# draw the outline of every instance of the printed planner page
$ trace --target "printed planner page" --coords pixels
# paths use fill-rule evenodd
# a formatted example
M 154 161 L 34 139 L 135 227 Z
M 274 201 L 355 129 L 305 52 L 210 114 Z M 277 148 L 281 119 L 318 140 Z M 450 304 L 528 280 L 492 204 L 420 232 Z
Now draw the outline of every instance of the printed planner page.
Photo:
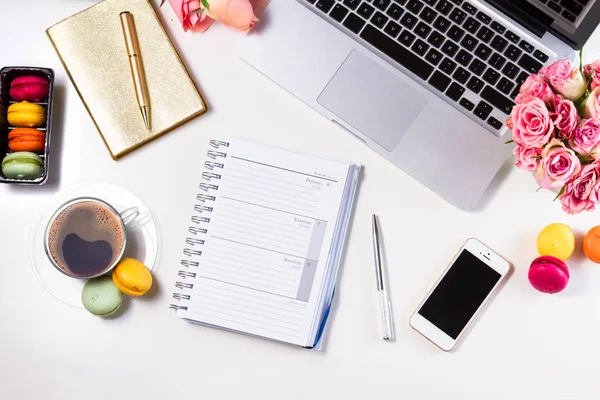
M 296 153 L 276 149 L 234 138 L 228 148 L 218 149 L 228 156 L 218 159 L 224 166 L 213 171 L 221 177 L 210 181 L 219 188 L 208 193 L 216 200 L 205 204 L 213 209 L 201 216 L 211 219 L 205 226 L 208 230 L 194 281 L 194 287 L 185 291 L 191 297 L 187 302 L 188 310 L 182 313 L 182 317 L 217 326 L 305 346 L 312 344 L 308 343 L 316 313 L 335 226 L 350 166 Z

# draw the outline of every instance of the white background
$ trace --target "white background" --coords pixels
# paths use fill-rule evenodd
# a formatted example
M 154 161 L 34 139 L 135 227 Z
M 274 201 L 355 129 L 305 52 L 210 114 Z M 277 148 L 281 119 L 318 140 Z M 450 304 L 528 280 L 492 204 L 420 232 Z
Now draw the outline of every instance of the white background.
M 239 60 L 236 49 L 243 35 L 215 25 L 205 34 L 184 33 L 168 4 L 160 10 L 164 24 L 210 106 L 210 112 L 116 162 L 111 159 L 68 79 L 43 30 L 94 2 L 88 1 L 0 1 L 0 65 L 6 66 L 29 65 L 51 67 L 56 71 L 56 88 L 51 177 L 45 187 L 0 186 L 0 397 L 8 399 L 169 399 L 192 398 L 306 399 L 311 398 L 579 399 L 598 398 L 600 391 L 600 266 L 585 260 L 581 251 L 581 238 L 589 228 L 600 223 L 598 212 L 572 217 L 564 214 L 550 192 L 539 191 L 532 177 L 507 162 L 477 208 L 469 213 L 456 209 Z M 324 352 L 315 352 L 186 323 L 168 309 L 208 140 L 231 134 L 286 148 L 361 164 L 364 168 Z M 31 225 L 42 204 L 62 187 L 85 180 L 106 180 L 125 186 L 142 198 L 157 218 L 162 240 L 161 258 L 155 274 L 156 290 L 146 298 L 136 299 L 119 318 L 106 320 L 61 303 L 46 292 L 30 267 L 27 246 Z M 406 323 L 414 308 L 463 242 L 472 236 L 480 239 L 513 263 L 515 271 L 456 351 L 446 355 L 413 331 Z M 563 293 L 552 296 L 536 292 L 527 281 L 528 265 L 536 255 L 535 238 L 542 226 L 558 221 L 571 225 L 578 237 L 578 251 L 569 261 L 572 281 Z M 380 214 L 397 336 L 395 344 L 380 339 L 371 242 L 371 214 Z M 594 36 L 587 46 L 585 60 L 600 56 L 600 36 Z

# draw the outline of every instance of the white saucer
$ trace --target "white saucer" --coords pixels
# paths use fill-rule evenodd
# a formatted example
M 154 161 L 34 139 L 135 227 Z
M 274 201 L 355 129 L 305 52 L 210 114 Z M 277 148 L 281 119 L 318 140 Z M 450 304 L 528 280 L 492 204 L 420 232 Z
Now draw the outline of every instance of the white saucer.
M 56 210 L 62 205 L 73 198 L 82 197 L 96 197 L 107 202 L 120 212 L 130 207 L 134 206 L 138 208 L 140 213 L 138 217 L 126 226 L 127 242 L 124 257 L 130 257 L 138 260 L 151 270 L 157 264 L 159 249 L 159 238 L 157 225 L 146 205 L 136 196 L 125 188 L 112 183 L 98 181 L 100 182 L 83 182 L 67 187 L 59 192 L 44 204 L 36 217 L 32 227 L 29 243 L 29 252 L 32 266 L 38 278 L 46 290 L 55 297 L 65 303 L 73 306 L 83 308 L 81 301 L 81 293 L 86 280 L 70 278 L 57 270 L 48 259 L 44 249 L 44 237 L 47 225 Z

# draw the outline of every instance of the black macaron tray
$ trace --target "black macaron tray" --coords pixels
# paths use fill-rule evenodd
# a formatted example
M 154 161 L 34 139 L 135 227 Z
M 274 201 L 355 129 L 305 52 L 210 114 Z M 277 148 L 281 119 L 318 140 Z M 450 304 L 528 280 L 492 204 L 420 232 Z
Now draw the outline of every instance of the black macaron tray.
M 31 103 L 40 105 L 45 108 L 46 114 L 46 120 L 43 126 L 35 128 L 45 132 L 45 147 L 43 153 L 39 154 L 43 162 L 43 172 L 40 177 L 33 179 L 13 179 L 5 177 L 0 167 L 0 183 L 6 183 L 32 185 L 42 185 L 47 181 L 49 169 L 49 161 L 52 125 L 52 111 L 54 87 L 54 72 L 52 69 L 39 67 L 5 67 L 0 70 L 0 164 L 7 154 L 11 153 L 8 143 L 8 136 L 10 132 L 14 127 L 9 125 L 7 115 L 9 106 L 14 103 L 19 103 L 11 98 L 10 93 L 11 82 L 15 79 L 24 76 L 38 76 L 46 79 L 49 83 L 49 92 L 47 100 L 39 102 L 30 101 Z

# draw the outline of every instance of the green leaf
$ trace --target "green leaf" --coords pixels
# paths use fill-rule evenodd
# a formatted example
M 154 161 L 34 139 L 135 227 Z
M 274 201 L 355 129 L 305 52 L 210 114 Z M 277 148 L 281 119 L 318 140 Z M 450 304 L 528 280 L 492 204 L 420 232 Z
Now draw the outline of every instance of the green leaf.
M 514 140 L 509 140 L 505 142 L 505 144 L 509 144 L 514 143 Z
M 200 8 L 202 9 L 199 9 L 190 13 L 191 14 L 199 14 L 197 15 L 204 13 L 205 9 L 206 10 L 205 8 Z
M 205 9 L 209 9 L 209 4 L 208 0 L 201 0 L 201 3 Z
M 555 201 L 561 197 L 559 196 L 562 196 L 563 195 L 565 191 L 565 188 L 564 185 L 556 196 L 553 201 Z
M 583 164 L 589 164 L 593 162 L 594 160 L 593 158 L 588 155 L 586 155 L 576 154 L 582 165 Z

